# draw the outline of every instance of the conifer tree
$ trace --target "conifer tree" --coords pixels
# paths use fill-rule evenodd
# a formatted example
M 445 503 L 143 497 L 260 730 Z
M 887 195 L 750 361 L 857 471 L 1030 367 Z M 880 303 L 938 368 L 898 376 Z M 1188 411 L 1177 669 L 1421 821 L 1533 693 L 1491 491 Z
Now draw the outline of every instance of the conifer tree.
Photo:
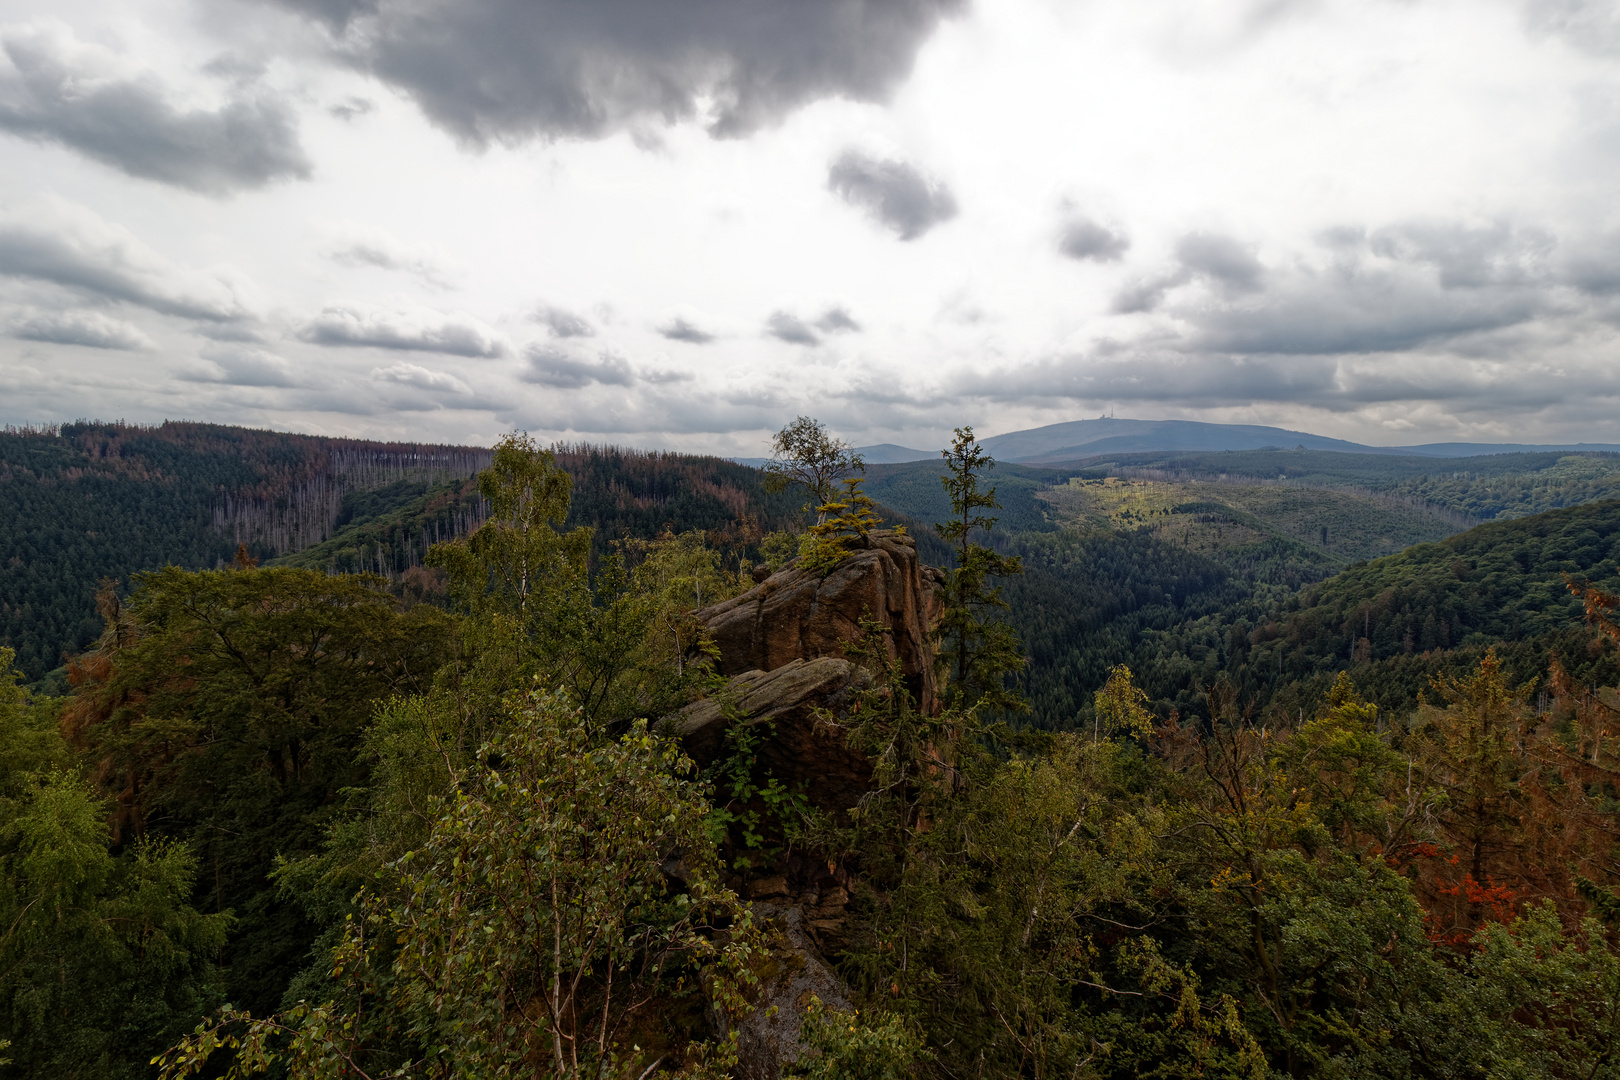
M 1023 670 L 1027 665 L 1014 630 L 997 616 L 1007 605 L 993 579 L 1023 573 L 1021 558 L 1002 555 L 975 539 L 990 530 L 998 519 L 981 512 L 1000 508 L 993 486 L 981 491 L 981 475 L 995 464 L 977 441 L 971 427 L 957 428 L 951 448 L 943 453 L 949 474 L 940 479 L 952 506 L 951 520 L 934 525 L 942 539 L 952 546 L 955 566 L 946 573 L 944 608 L 934 632 L 939 649 L 938 665 L 947 679 L 946 696 L 947 705 L 1028 712 L 1028 705 L 1021 692 L 1006 686 L 1007 676 Z

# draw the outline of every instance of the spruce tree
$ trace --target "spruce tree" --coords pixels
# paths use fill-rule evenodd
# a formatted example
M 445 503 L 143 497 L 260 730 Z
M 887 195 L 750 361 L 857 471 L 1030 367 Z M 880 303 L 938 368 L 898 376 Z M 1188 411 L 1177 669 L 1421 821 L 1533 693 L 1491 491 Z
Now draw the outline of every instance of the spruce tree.
M 999 611 L 1008 607 L 993 579 L 1023 573 L 1020 557 L 1002 555 L 975 540 L 993 527 L 998 519 L 981 512 L 1000 508 L 993 486 L 981 491 L 981 476 L 995 464 L 976 439 L 971 427 L 957 428 L 951 448 L 943 453 L 949 474 L 940 478 L 953 509 L 950 521 L 934 524 L 938 534 L 952 547 L 955 565 L 946 574 L 944 608 L 933 633 L 939 647 L 938 666 L 946 679 L 945 700 L 952 707 L 1028 712 L 1029 706 L 1020 690 L 1007 686 L 1007 676 L 1021 671 L 1028 665 L 1014 630 L 999 618 Z

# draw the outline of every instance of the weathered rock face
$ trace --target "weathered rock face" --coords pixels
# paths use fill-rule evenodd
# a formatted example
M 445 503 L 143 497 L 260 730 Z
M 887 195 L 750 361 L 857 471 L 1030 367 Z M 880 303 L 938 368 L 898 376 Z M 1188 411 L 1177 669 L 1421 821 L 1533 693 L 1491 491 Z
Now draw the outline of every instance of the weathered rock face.
M 846 986 L 821 956 L 809 936 L 809 912 L 797 904 L 774 901 L 758 901 L 754 906 L 756 915 L 766 927 L 771 955 L 761 972 L 755 995 L 754 1010 L 738 1024 L 738 1080 L 779 1080 L 783 1063 L 797 1061 L 805 1049 L 799 1037 L 805 1011 L 812 994 L 839 1012 L 851 1009 Z
M 719 672 L 732 678 L 721 692 L 687 707 L 668 721 L 696 762 L 709 765 L 727 753 L 727 732 L 734 723 L 771 725 L 771 735 L 752 746 L 754 768 L 804 793 L 815 807 L 838 814 L 853 808 L 871 787 L 871 762 L 848 747 L 844 722 L 860 691 L 872 685 L 873 675 L 850 661 L 847 647 L 862 635 L 862 621 L 875 621 L 883 630 L 885 650 L 898 665 L 919 708 L 931 715 L 938 707 L 929 630 L 938 612 L 943 579 L 938 571 L 920 565 L 914 540 L 902 534 L 876 532 L 825 577 L 793 564 L 765 577 L 746 594 L 695 613 L 719 647 Z M 739 1080 L 778 1080 L 783 1064 L 797 1060 L 803 1050 L 797 1035 L 811 993 L 838 1009 L 848 1008 L 848 990 L 821 954 L 839 944 L 854 883 L 846 868 L 789 848 L 771 866 L 756 867 L 736 882 L 769 932 L 769 958 L 763 962 L 753 1011 L 739 1023 Z
M 719 695 L 693 703 L 676 716 L 672 725 L 689 753 L 699 762 L 712 761 L 724 753 L 728 702 L 733 715 L 750 723 L 771 723 L 774 733 L 759 744 L 755 756 L 757 764 L 791 787 L 800 787 L 815 806 L 836 810 L 851 808 L 867 790 L 871 767 L 865 758 L 847 748 L 845 732 L 816 718 L 818 707 L 841 719 L 858 689 L 870 684 L 868 673 L 846 660 L 822 657 L 811 660 L 795 659 L 771 671 L 750 671 L 735 677 Z
M 825 577 L 790 563 L 745 594 L 695 613 L 720 649 L 719 673 L 732 676 L 754 671 L 770 672 L 797 659 L 846 658 L 846 647 L 860 637 L 862 620 L 870 619 L 883 626 L 889 655 L 899 661 L 909 689 L 922 712 L 935 712 L 937 696 L 929 629 L 936 613 L 942 580 L 939 572 L 921 565 L 913 538 L 888 531 L 874 531 L 863 549 L 856 550 Z

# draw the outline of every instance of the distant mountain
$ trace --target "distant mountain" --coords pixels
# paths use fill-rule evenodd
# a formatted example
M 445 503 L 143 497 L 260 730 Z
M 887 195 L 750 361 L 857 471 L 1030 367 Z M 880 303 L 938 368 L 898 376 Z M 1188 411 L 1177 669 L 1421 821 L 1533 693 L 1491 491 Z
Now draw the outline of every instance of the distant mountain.
M 1379 452 L 1380 448 L 1366 447 L 1347 441 L 1267 426 L 1219 424 L 1189 421 L 1149 421 L 1129 419 L 1102 418 L 1062 423 L 984 438 L 980 443 L 995 457 L 1009 461 L 1031 463 L 1066 461 L 1097 454 L 1157 451 L 1195 451 L 1250 450 L 1268 447 L 1367 452 Z
M 898 464 L 937 459 L 940 455 L 939 451 L 918 450 L 894 444 L 884 443 L 853 448 L 855 452 L 860 454 L 868 465 Z M 756 468 L 762 468 L 773 460 L 767 457 L 733 457 L 726 460 Z
M 940 451 L 931 451 L 917 450 L 894 444 L 885 443 L 855 448 L 867 464 L 895 464 L 926 460 L 940 459 Z
M 1620 444 L 1587 443 L 1543 445 L 1521 444 L 1441 443 L 1392 447 L 1366 445 L 1285 429 L 1256 425 L 1235 425 L 1173 420 L 1158 421 L 1102 418 L 1067 422 L 983 438 L 980 443 L 998 459 L 1029 464 L 1056 464 L 1101 455 L 1169 451 L 1233 451 L 1299 448 L 1351 453 L 1452 458 L 1535 451 L 1592 452 L 1620 452 Z

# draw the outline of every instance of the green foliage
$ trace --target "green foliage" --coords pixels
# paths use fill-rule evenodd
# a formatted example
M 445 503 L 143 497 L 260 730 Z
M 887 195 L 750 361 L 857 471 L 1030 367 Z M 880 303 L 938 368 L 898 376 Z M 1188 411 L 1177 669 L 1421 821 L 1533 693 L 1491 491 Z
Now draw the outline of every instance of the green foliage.
M 882 1014 L 862 1020 L 858 1010 L 848 1015 L 829 1008 L 813 994 L 806 1006 L 800 1041 L 811 1051 L 798 1065 L 786 1069 L 786 1075 L 806 1077 L 810 1080 L 901 1080 L 911 1074 L 913 1064 L 926 1055 L 922 1040 L 895 1016 Z
M 1020 651 L 1017 633 L 998 614 L 1009 606 L 992 579 L 1023 573 L 1019 557 L 1003 555 L 974 540 L 994 526 L 997 519 L 979 512 L 998 507 L 995 487 L 980 491 L 981 474 L 994 466 L 968 427 L 957 429 L 951 449 L 944 452 L 947 475 L 940 478 L 954 516 L 934 529 L 953 548 L 954 564 L 947 572 L 941 612 L 933 632 L 938 648 L 938 670 L 949 680 L 945 687 L 946 699 L 955 706 L 1027 712 L 1029 705 L 1021 693 L 1006 686 L 1007 677 L 1023 670 L 1028 662 Z
M 0 1063 L 0 1076 L 144 1076 L 143 1064 L 217 1003 L 220 986 L 212 960 L 224 942 L 229 915 L 199 915 L 188 902 L 198 865 L 185 846 L 156 840 L 135 843 L 116 856 L 110 848 L 107 808 L 80 777 L 62 766 L 71 756 L 57 729 L 52 703 L 34 703 L 18 686 L 10 649 L 0 649 L 0 848 L 0 917 L 6 929 L 0 940 L 0 1033 L 11 1061 Z
M 877 501 L 891 510 L 923 522 L 943 521 L 954 513 L 948 496 L 939 483 L 939 464 L 936 459 L 892 465 L 869 465 L 866 470 L 867 490 Z M 1065 483 L 1073 472 L 1057 471 L 998 461 L 996 465 L 997 475 L 998 523 L 1006 533 L 1051 532 L 1059 528 L 1044 497 L 1048 487 Z
M 1144 737 L 1150 734 L 1155 726 L 1151 712 L 1145 707 L 1148 700 L 1146 693 L 1136 686 L 1129 668 L 1122 664 L 1111 669 L 1108 680 L 1095 696 L 1095 711 L 1094 732 L 1098 737 L 1105 732 L 1109 736 Z
M 761 541 L 759 547 L 764 562 L 773 574 L 800 552 L 800 536 L 786 531 L 777 531 L 766 535 Z
M 484 513 L 476 483 L 468 478 L 437 482 L 404 479 L 377 489 L 364 489 L 345 493 L 330 538 L 267 561 L 267 565 L 297 566 L 334 573 L 391 573 L 408 569 L 421 561 L 432 543 L 464 534 Z
M 1150 469 L 1159 475 L 1182 480 L 1247 478 L 1334 489 L 1360 489 L 1370 493 L 1417 500 L 1480 520 L 1516 518 L 1595 501 L 1620 497 L 1620 455 L 1598 452 L 1520 452 L 1468 458 L 1442 458 L 1386 454 L 1362 454 L 1297 449 L 1213 452 L 1170 452 L 1114 455 L 1087 463 L 1086 474 L 1102 475 L 1113 469 Z
M 417 1076 L 636 1076 L 699 1033 L 681 1029 L 677 1002 L 690 1001 L 695 1019 L 708 999 L 726 1003 L 751 948 L 747 911 L 723 885 L 703 826 L 708 807 L 678 747 L 638 725 L 617 740 L 600 741 L 582 715 L 553 694 L 525 698 L 444 796 L 422 845 L 390 865 L 362 920 L 353 920 L 333 958 L 346 993 L 320 1006 L 304 1006 L 268 1022 L 227 1012 L 168 1055 L 164 1076 L 184 1076 L 203 1068 L 211 1051 L 233 1038 L 239 1050 L 232 1076 L 258 1072 L 285 1058 L 297 1075 L 339 1076 L 353 1069 Z
M 97 423 L 65 424 L 57 431 L 0 433 L 0 578 L 0 643 L 16 648 L 24 677 L 34 681 L 63 662 L 63 656 L 91 647 L 100 636 L 95 597 L 102 579 L 126 580 L 134 573 L 169 565 L 204 569 L 228 563 L 240 538 L 261 559 L 292 548 L 295 532 L 306 543 L 321 538 L 344 490 L 371 487 L 398 479 L 404 473 L 431 475 L 418 464 L 474 455 L 464 448 L 408 446 L 296 435 L 215 425 L 169 422 L 156 427 Z M 340 472 L 340 465 L 365 459 L 366 470 Z M 387 568 L 405 569 L 404 560 Z
M 1576 934 L 1566 933 L 1551 903 L 1536 907 L 1510 926 L 1488 925 L 1477 938 L 1479 950 L 1471 962 L 1486 1068 L 1490 1077 L 1559 1080 L 1620 1077 L 1620 957 L 1595 920 L 1582 924 Z
M 437 522 L 452 534 L 405 595 L 443 594 L 455 612 L 399 603 L 381 578 L 335 577 L 287 566 L 150 573 L 124 603 L 107 588 L 101 645 L 78 661 L 66 710 L 0 677 L 0 926 L 0 1031 L 18 1075 L 143 1076 L 143 1062 L 226 997 L 235 1001 L 165 1057 L 169 1073 L 279 1070 L 298 1076 L 723 1076 L 737 1050 L 704 1017 L 741 1008 L 755 958 L 746 907 L 724 886 L 736 868 L 799 876 L 823 857 L 856 899 L 841 929 L 815 924 L 862 1012 L 810 1008 L 799 1076 L 1235 1077 L 1610 1076 L 1620 960 L 1582 910 L 1613 907 L 1619 734 L 1614 650 L 1580 628 L 1564 575 L 1613 591 L 1615 502 L 1489 526 L 1317 581 L 1337 564 L 1335 544 L 1372 544 L 1391 521 L 1445 516 L 1401 501 L 1417 493 L 1499 513 L 1603 490 L 1607 460 L 1582 456 L 1421 466 L 1270 454 L 1184 456 L 1148 489 L 1111 482 L 1040 492 L 1068 474 L 1006 469 L 1011 512 L 981 482 L 990 462 L 963 428 L 934 501 L 918 547 L 953 564 L 939 641 L 949 671 L 941 714 L 921 715 L 874 625 L 850 648 L 872 680 L 855 685 L 837 722 L 873 770 L 860 805 L 822 814 L 760 768 L 773 726 L 733 723 L 724 754 L 702 776 L 646 724 L 716 684 L 693 611 L 745 587 L 739 569 L 792 554 L 790 499 L 765 497 L 757 474 L 722 461 L 503 440 L 477 485 L 413 476 L 346 490 L 333 547 L 305 550 L 312 568 L 367 558 L 394 575 Z M 34 486 L 167 484 L 200 445 L 246 477 L 192 490 L 202 508 L 231 490 L 275 499 L 329 474 L 331 446 L 251 433 L 83 428 L 28 444 Z M 847 477 L 810 541 L 848 548 L 877 522 L 860 478 Z M 1015 630 L 1030 642 L 1029 688 L 1043 731 L 983 725 L 1020 658 Z M 1350 506 L 1373 515 L 1319 544 L 1306 526 Z M 1515 683 L 1543 667 L 1550 645 L 1560 657 L 1545 701 Z M 916 478 L 899 466 L 872 476 L 902 503 Z M 1285 483 L 1231 484 L 1249 466 L 1277 468 Z M 849 450 L 806 419 L 830 462 Z M 1161 507 L 1161 488 L 1204 486 Z M 1420 688 L 1436 703 L 1408 716 Z
M 865 462 L 846 442 L 833 438 L 820 422 L 808 417 L 800 416 L 773 436 L 773 458 L 764 468 L 766 491 L 780 492 L 792 487 L 803 487 L 810 499 L 805 509 L 817 508 L 817 524 L 825 523 L 827 511 L 820 507 L 834 501 L 836 486 L 851 473 L 864 472 Z
M 709 840 L 722 849 L 733 838 L 742 850 L 731 859 L 732 867 L 746 871 L 758 864 L 771 865 L 783 847 L 798 839 L 813 812 L 801 788 L 784 785 L 780 779 L 761 770 L 757 754 L 760 746 L 775 735 L 775 724 L 769 720 L 745 720 L 737 717 L 726 686 L 716 691 L 728 720 L 724 752 L 704 770 L 703 779 L 713 785 L 713 805 L 706 820 Z
M 428 606 L 401 612 L 378 578 L 336 577 L 294 568 L 185 572 L 173 567 L 140 577 L 127 606 L 110 606 L 103 642 L 78 668 L 79 688 L 65 719 L 97 763 L 107 789 L 120 795 L 114 820 L 117 838 L 150 835 L 188 842 L 201 864 L 195 901 L 205 912 L 235 911 L 238 920 L 226 955 L 232 999 L 256 1008 L 274 1005 L 316 933 L 297 905 L 279 897 L 267 876 L 276 857 L 317 851 L 345 789 L 364 783 L 365 771 L 354 752 L 376 702 L 394 693 L 428 689 L 449 637 L 445 615 Z
M 688 599 L 699 600 L 707 588 L 715 601 L 741 585 L 737 578 L 724 575 L 694 536 L 664 538 L 639 548 L 645 559 L 636 573 L 627 569 L 622 555 L 610 556 L 591 574 L 592 530 L 582 526 L 560 533 L 556 527 L 568 515 L 571 481 L 550 450 L 540 449 L 527 435 L 512 435 L 498 442 L 492 468 L 479 475 L 480 489 L 491 504 L 491 517 L 468 538 L 433 546 L 427 562 L 447 572 L 451 597 L 463 614 L 459 657 L 439 673 L 439 686 L 456 697 L 459 707 L 490 722 L 501 711 L 503 695 L 513 686 L 535 682 L 566 690 L 590 723 L 619 729 L 637 716 L 660 715 L 683 703 L 703 675 L 704 665 L 684 662 L 695 640 L 695 627 L 685 614 Z M 647 635 L 648 625 L 658 626 L 663 634 Z
M 875 504 L 861 489 L 862 477 L 847 477 L 842 482 L 845 489 L 842 499 L 832 498 L 816 507 L 819 521 L 807 531 L 799 549 L 802 566 L 824 577 L 851 553 L 853 544 L 858 541 L 864 544 L 870 534 L 881 522 L 874 512 Z

